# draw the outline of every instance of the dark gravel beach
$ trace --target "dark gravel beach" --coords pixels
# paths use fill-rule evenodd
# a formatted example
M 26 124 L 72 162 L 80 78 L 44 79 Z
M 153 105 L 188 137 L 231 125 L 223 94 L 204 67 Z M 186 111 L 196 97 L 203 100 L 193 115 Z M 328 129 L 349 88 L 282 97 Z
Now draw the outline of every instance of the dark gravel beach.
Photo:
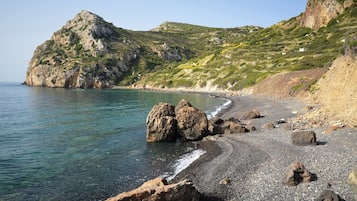
M 320 128 L 311 129 L 316 133 L 319 146 L 298 146 L 292 145 L 290 136 L 292 131 L 285 128 L 284 124 L 280 124 L 279 127 L 270 129 L 261 127 L 266 123 L 289 119 L 304 112 L 304 104 L 295 100 L 276 100 L 260 96 L 238 96 L 232 97 L 233 105 L 220 117 L 225 118 L 232 117 L 239 118 L 242 113 L 251 109 L 258 109 L 263 117 L 244 123 L 250 123 L 258 129 L 254 132 L 211 137 L 210 140 L 203 140 L 200 145 L 207 153 L 176 177 L 175 181 L 185 178 L 192 180 L 199 191 L 206 196 L 201 200 L 315 200 L 324 190 L 329 189 L 340 195 L 345 200 L 354 200 L 351 189 L 347 183 L 347 176 L 357 164 L 357 133 L 356 129 L 345 128 L 337 130 L 330 134 L 323 134 L 324 129 Z M 287 171 L 290 164 L 298 161 L 302 162 L 309 171 L 317 175 L 317 181 L 299 184 L 295 187 L 290 187 L 283 185 L 282 180 Z

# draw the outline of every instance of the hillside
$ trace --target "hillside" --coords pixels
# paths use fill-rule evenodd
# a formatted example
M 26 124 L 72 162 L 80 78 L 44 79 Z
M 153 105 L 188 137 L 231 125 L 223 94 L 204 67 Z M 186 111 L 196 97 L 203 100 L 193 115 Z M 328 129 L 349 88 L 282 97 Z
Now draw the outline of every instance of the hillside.
M 338 56 L 344 54 L 345 49 L 356 45 L 357 13 L 357 8 L 353 0 L 327 0 L 321 1 L 309 0 L 305 13 L 264 29 L 256 26 L 249 26 L 228 29 L 207 27 L 171 22 L 167 22 L 149 31 L 132 31 L 116 27 L 94 14 L 87 11 L 82 11 L 68 22 L 47 41 L 36 49 L 28 67 L 25 84 L 33 86 L 76 88 L 105 88 L 117 85 L 141 88 L 186 88 L 196 90 L 222 90 L 237 91 L 260 82 L 271 75 L 309 69 L 328 68 Z M 320 19 L 315 16 L 325 16 L 323 23 L 312 19 Z M 334 15 L 326 15 L 326 9 L 333 11 Z M 293 88 L 299 89 L 298 85 Z

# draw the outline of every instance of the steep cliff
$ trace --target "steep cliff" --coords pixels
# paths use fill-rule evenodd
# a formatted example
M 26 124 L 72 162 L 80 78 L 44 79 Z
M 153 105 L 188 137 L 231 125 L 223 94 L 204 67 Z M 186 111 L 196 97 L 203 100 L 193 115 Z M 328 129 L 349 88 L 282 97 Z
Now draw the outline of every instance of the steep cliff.
M 113 42 L 117 42 L 120 32 L 111 24 L 106 22 L 98 16 L 87 11 L 81 11 L 74 19 L 68 21 L 66 25 L 52 35 L 51 39 L 39 46 L 35 51 L 28 68 L 25 84 L 33 86 L 62 87 L 66 87 L 85 88 L 90 87 L 99 88 L 108 87 L 116 83 L 119 77 L 127 70 L 130 63 L 136 59 L 136 53 L 139 51 L 137 46 L 128 45 L 123 47 L 129 54 L 113 55 L 112 47 Z
M 309 0 L 307 3 L 306 10 L 303 15 L 302 24 L 305 27 L 312 28 L 310 29 L 316 30 L 327 25 L 330 21 L 331 20 L 336 17 L 340 14 L 347 8 L 353 5 L 356 2 L 353 0 Z

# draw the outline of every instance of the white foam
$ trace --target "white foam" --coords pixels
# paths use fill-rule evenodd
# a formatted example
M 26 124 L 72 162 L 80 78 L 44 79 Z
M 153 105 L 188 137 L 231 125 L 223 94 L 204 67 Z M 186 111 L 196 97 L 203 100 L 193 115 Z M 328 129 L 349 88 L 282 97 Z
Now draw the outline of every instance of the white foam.
M 202 155 L 206 153 L 207 152 L 201 149 L 197 149 L 197 150 L 192 151 L 180 157 L 181 158 L 177 160 L 173 166 L 174 170 L 174 171 L 172 175 L 165 174 L 164 177 L 166 177 L 167 180 L 170 181 L 173 179 L 181 172 L 185 169 Z
M 214 109 L 211 113 L 210 110 L 207 114 L 207 118 L 210 119 L 214 117 L 218 114 L 223 110 L 229 107 L 230 105 L 231 103 L 232 105 L 232 100 L 228 99 L 227 99 L 227 101 L 223 104 Z

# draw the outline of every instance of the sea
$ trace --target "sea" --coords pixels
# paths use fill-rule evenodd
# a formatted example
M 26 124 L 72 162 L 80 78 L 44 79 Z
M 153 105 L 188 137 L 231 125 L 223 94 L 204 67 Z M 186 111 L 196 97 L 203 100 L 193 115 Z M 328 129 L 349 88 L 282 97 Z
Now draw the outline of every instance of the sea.
M 207 94 L 177 92 L 165 92 L 119 89 L 74 89 L 30 87 L 16 83 L 0 83 L 0 201 L 17 200 L 64 200 L 68 201 L 85 200 L 104 200 L 121 192 L 130 190 L 141 185 L 146 180 L 161 176 L 171 180 L 180 172 L 205 153 L 196 142 L 178 143 L 146 143 L 146 118 L 152 107 L 160 102 L 167 102 L 175 105 L 182 99 L 186 99 L 194 106 L 206 112 L 209 119 L 223 109 L 229 106 L 230 100 Z

